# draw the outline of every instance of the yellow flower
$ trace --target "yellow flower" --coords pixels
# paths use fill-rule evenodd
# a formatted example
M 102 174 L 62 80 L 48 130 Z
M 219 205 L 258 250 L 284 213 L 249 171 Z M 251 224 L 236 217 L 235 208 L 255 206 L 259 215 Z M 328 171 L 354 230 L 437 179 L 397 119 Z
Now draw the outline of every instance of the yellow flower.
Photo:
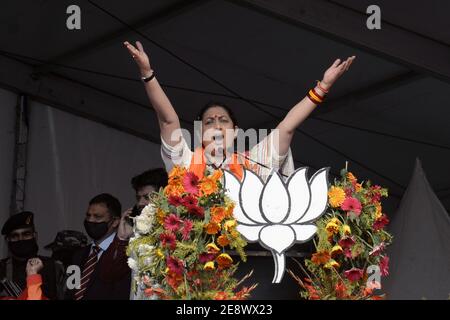
M 380 203 L 378 201 L 375 205 L 376 209 L 375 216 L 376 219 L 379 219 L 382 215 L 382 207 Z
M 330 222 L 338 225 L 341 225 L 341 221 L 336 217 L 335 217 L 331 219 Z
M 215 269 L 215 265 L 213 261 L 211 261 L 207 262 L 204 266 L 203 269 L 209 271 L 209 270 L 213 270 Z
M 342 247 L 338 245 L 336 245 L 332 248 L 331 252 L 331 256 L 334 257 L 342 253 L 343 251 Z
M 343 189 L 339 187 L 332 186 L 328 192 L 329 202 L 331 206 L 336 208 L 337 207 L 341 206 L 341 205 L 344 201 L 346 197 L 345 193 Z
M 225 268 L 230 267 L 233 262 L 232 258 L 227 254 L 225 253 L 221 253 L 216 259 L 216 260 L 218 264 L 221 268 Z
M 164 222 L 164 219 L 166 215 L 164 211 L 162 209 L 158 209 L 156 215 L 157 221 L 161 224 L 165 223 Z
M 333 222 L 334 217 L 330 222 L 327 223 L 326 228 L 327 231 L 329 235 L 338 233 L 339 229 L 339 224 L 334 221 Z
M 346 225 L 343 225 L 342 228 L 342 230 L 345 235 L 349 235 L 351 234 L 351 230 L 350 226 Z
M 350 172 L 347 173 L 347 178 L 352 184 L 357 183 L 357 178 Z
M 234 220 L 227 220 L 224 224 L 224 228 L 226 231 L 230 231 L 232 228 L 236 227 L 237 223 L 236 220 L 232 219 Z
M 230 205 L 226 207 L 226 218 L 232 218 L 233 216 L 234 204 L 230 204 Z
M 207 252 L 208 251 L 210 253 L 216 253 L 220 251 L 219 247 L 217 247 L 217 245 L 213 242 L 206 245 Z
M 163 258 L 164 256 L 164 255 L 161 249 L 157 249 L 156 252 L 156 256 L 160 258 Z
M 327 269 L 335 268 L 339 268 L 339 263 L 332 259 L 324 265 L 324 268 Z

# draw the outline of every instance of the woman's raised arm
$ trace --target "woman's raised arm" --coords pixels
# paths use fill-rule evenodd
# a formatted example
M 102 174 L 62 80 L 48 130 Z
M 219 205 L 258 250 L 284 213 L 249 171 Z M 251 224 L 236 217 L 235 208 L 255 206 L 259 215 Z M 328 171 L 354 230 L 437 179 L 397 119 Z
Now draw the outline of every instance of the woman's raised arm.
M 149 81 L 143 82 L 145 87 L 146 92 L 152 106 L 156 112 L 159 124 L 161 135 L 164 141 L 171 146 L 175 146 L 179 141 L 179 137 L 171 135 L 178 129 L 180 129 L 180 124 L 178 116 L 174 108 L 155 77 L 154 77 Z M 139 69 L 142 79 L 146 78 L 148 79 L 152 76 L 154 71 L 151 67 L 148 55 L 146 54 L 142 45 L 138 40 L 135 47 L 127 41 L 123 43 L 136 63 Z M 173 140 L 171 139 L 174 137 L 178 137 Z
M 339 58 L 328 68 L 324 74 L 323 79 L 312 91 L 312 95 L 305 97 L 291 109 L 283 120 L 279 124 L 277 127 L 279 136 L 278 151 L 277 149 L 279 155 L 285 155 L 288 151 L 294 134 L 296 129 L 310 114 L 325 95 L 337 79 L 343 75 L 349 68 L 356 56 L 353 56 L 342 62 Z

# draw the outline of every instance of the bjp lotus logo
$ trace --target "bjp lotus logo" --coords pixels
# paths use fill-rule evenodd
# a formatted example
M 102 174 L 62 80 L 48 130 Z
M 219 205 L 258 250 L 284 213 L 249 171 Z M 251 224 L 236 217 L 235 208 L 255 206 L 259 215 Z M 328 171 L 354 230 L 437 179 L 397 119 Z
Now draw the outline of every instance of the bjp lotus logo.
M 314 223 L 326 210 L 328 201 L 328 168 L 319 169 L 308 182 L 307 177 L 307 168 L 299 168 L 284 183 L 278 172 L 272 172 L 265 184 L 253 171 L 244 170 L 243 181 L 239 181 L 232 173 L 225 171 L 225 187 L 228 191 L 228 195 L 236 204 L 234 215 L 238 223 L 237 229 L 248 242 L 258 242 L 264 247 L 272 252 L 275 264 L 275 273 L 272 283 L 281 283 L 285 270 L 285 251 L 296 243 L 303 243 L 309 241 L 314 235 L 317 229 Z

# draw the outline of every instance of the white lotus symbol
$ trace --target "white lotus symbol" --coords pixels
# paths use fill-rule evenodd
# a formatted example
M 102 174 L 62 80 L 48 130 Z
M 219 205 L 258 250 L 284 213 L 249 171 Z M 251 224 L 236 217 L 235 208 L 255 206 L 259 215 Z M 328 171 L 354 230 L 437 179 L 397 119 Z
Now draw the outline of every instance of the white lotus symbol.
M 285 270 L 285 251 L 295 243 L 302 243 L 312 239 L 317 229 L 313 222 L 321 216 L 326 210 L 328 201 L 328 168 L 319 169 L 307 182 L 307 168 L 298 168 L 289 178 L 285 184 L 277 172 L 272 171 L 266 183 L 262 181 L 260 177 L 251 171 L 245 169 L 242 184 L 231 172 L 224 171 L 225 185 L 229 196 L 236 204 L 234 215 L 238 223 L 237 229 L 248 242 L 258 242 L 273 253 L 275 265 L 275 273 L 272 283 L 281 283 Z

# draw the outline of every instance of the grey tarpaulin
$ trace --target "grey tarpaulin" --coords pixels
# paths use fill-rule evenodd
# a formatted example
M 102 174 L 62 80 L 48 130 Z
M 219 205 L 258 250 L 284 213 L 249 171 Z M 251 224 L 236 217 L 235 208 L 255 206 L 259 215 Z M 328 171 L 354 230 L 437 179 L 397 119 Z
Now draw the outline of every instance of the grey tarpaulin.
M 450 219 L 446 211 L 430 186 L 422 167 L 419 159 L 417 159 L 415 168 L 407 190 L 404 195 L 398 210 L 392 219 L 389 229 L 394 236 L 394 241 L 388 252 L 390 259 L 390 273 L 383 286 L 388 299 L 448 299 L 450 292 Z

